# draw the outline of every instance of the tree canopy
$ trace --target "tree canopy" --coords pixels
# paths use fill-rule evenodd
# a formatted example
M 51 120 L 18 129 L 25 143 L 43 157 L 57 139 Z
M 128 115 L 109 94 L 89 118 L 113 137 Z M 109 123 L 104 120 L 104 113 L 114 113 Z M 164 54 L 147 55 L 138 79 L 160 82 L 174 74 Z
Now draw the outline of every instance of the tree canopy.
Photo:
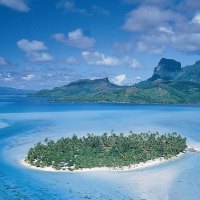
M 168 158 L 175 156 L 187 148 L 186 139 L 175 133 L 161 135 L 158 133 L 147 133 L 135 134 L 131 132 L 127 135 L 122 133 L 118 135 L 113 132 L 110 134 L 105 133 L 101 135 L 88 134 L 87 136 L 80 137 L 73 135 L 70 139 L 69 137 L 60 139 L 55 142 L 46 138 L 44 143 L 39 142 L 34 147 L 29 150 L 25 161 L 30 164 L 37 167 L 48 167 L 50 166 L 56 169 L 66 169 L 70 170 L 87 168 L 102 167 L 118 167 L 129 166 L 135 164 L 162 157 L 169 159 Z

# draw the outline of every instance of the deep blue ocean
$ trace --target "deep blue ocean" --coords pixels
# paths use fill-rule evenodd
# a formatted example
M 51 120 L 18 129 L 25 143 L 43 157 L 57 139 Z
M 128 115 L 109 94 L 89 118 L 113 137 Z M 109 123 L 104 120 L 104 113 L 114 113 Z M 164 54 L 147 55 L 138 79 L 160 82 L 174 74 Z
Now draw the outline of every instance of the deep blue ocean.
M 55 200 L 64 200 L 91 199 L 98 200 L 102 199 L 109 200 L 145 200 L 200 200 L 200 153 L 188 153 L 176 160 L 152 167 L 140 170 L 116 172 L 110 171 L 62 173 L 47 172 L 30 169 L 22 165 L 21 161 L 25 156 L 29 148 L 39 141 L 43 141 L 47 137 L 50 139 L 56 139 L 76 134 L 80 136 L 90 133 L 99 134 L 113 130 L 117 133 L 123 132 L 128 134 L 130 130 L 136 133 L 151 131 L 152 132 L 158 131 L 164 133 L 176 132 L 186 137 L 189 145 L 200 147 L 200 106 L 153 105 L 110 104 L 70 103 L 49 103 L 36 99 L 30 99 L 23 97 L 4 97 L 0 97 L 0 200 L 30 200 L 40 199 Z

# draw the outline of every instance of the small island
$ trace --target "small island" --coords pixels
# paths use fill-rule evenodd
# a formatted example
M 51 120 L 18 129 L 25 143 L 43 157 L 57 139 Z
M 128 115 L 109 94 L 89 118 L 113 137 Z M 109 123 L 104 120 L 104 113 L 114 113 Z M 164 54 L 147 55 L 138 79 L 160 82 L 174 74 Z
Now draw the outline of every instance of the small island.
M 118 135 L 112 132 L 111 134 L 104 133 L 103 135 L 98 135 L 88 134 L 87 136 L 79 137 L 74 135 L 70 138 L 61 138 L 55 142 L 46 138 L 44 143 L 39 142 L 34 147 L 29 150 L 26 158 L 25 159 L 25 163 L 38 168 L 43 168 L 50 167 L 56 170 L 70 170 L 70 171 L 88 168 L 101 168 L 105 167 L 112 168 L 121 168 L 138 164 L 142 162 L 144 163 L 151 160 L 160 159 L 169 159 L 185 151 L 187 147 L 186 143 L 186 139 L 176 133 L 161 135 L 158 133 L 147 133 L 135 134 L 131 132 L 127 135 L 121 133 Z

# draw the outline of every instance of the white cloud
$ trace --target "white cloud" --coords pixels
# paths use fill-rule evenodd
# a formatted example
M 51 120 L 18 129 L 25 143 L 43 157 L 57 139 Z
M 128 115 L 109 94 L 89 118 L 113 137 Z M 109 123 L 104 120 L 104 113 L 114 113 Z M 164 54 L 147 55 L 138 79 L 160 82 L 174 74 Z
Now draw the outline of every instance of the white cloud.
M 125 74 L 121 74 L 116 76 L 115 76 L 113 80 L 114 83 L 118 85 L 121 85 L 126 79 L 126 75 Z
M 62 0 L 58 2 L 57 7 L 58 8 L 62 7 L 63 8 L 67 10 L 70 10 L 75 8 L 75 3 L 72 1 L 66 0 Z
M 178 4 L 177 0 L 172 0 L 168 1 L 164 0 L 143 0 L 145 5 L 152 5 L 164 8 L 167 7 L 167 8 L 170 7 L 171 9 L 171 7 L 176 5 L 177 4 Z M 183 0 L 179 0 L 181 1 Z
M 110 14 L 109 11 L 102 7 L 97 5 L 93 5 L 92 8 L 95 13 L 100 14 L 107 16 Z
M 65 13 L 66 12 L 76 13 L 83 14 L 88 14 L 86 10 L 81 8 L 77 7 L 74 1 L 75 0 L 60 0 L 57 4 L 57 6 L 56 4 L 57 9 L 63 9 Z
M 177 49 L 182 50 L 180 51 L 190 52 L 194 52 L 200 50 L 200 33 L 193 33 L 187 32 L 185 33 L 180 33 L 178 36 L 178 34 L 172 37 L 171 41 L 176 48 Z
M 43 62 L 52 61 L 53 59 L 53 55 L 52 57 L 49 53 L 45 52 L 48 48 L 45 46 L 44 42 L 36 40 L 34 40 L 30 41 L 26 39 L 22 39 L 17 42 L 17 46 L 22 50 L 25 51 L 27 56 L 30 61 L 35 62 Z
M 133 50 L 134 46 L 133 43 L 129 42 L 115 42 L 113 45 L 114 49 L 120 53 L 120 54 L 124 54 L 125 53 L 126 54 Z
M 142 52 L 146 52 L 156 54 L 160 54 L 167 48 L 172 48 L 184 52 L 196 52 L 200 50 L 200 39 L 199 35 L 200 29 L 200 13 L 197 12 L 199 7 L 195 1 L 191 0 L 191 4 L 189 3 L 190 1 L 186 0 L 179 2 L 174 2 L 174 6 L 171 8 L 169 3 L 163 4 L 163 0 L 146 0 L 128 14 L 124 24 L 123 29 L 132 33 L 135 39 L 131 42 L 135 45 L 137 51 Z M 187 8 L 191 8 L 195 14 L 192 18 L 191 14 L 192 12 L 186 14 L 185 10 L 187 10 Z
M 119 60 L 122 60 L 120 61 L 122 65 L 123 65 L 133 68 L 140 68 L 141 67 L 141 63 L 137 60 L 133 58 L 128 56 L 123 56 L 125 57 L 121 57 L 123 58 Z
M 160 28 L 159 26 L 159 31 L 165 33 L 170 34 L 168 35 L 174 34 L 174 33 L 171 27 L 170 26 L 166 27 L 167 26 L 161 26 Z
M 5 81 L 12 81 L 13 79 L 13 78 L 10 73 L 7 73 L 7 76 L 5 77 L 4 78 Z
M 81 54 L 83 58 L 86 62 L 87 64 L 92 65 L 97 65 L 114 66 L 119 65 L 119 59 L 115 57 L 107 56 L 104 54 L 97 51 L 93 52 L 85 51 L 84 50 Z
M 134 78 L 136 81 L 137 82 L 141 81 L 143 79 L 139 76 L 138 76 Z
M 23 79 L 27 81 L 33 80 L 35 77 L 35 75 L 33 74 L 29 74 L 27 75 L 22 77 L 22 79 Z
M 124 67 L 139 68 L 141 67 L 141 63 L 137 60 L 131 57 L 127 56 L 120 57 L 108 56 L 103 53 L 97 51 L 93 52 L 88 51 L 84 51 L 81 53 L 82 57 L 86 63 L 90 65 L 105 66 L 120 66 Z
M 43 50 L 47 50 L 47 48 L 44 43 L 44 42 L 36 40 L 34 40 L 30 41 L 26 39 L 22 39 L 18 41 L 17 44 L 19 48 L 26 52 L 37 51 Z
M 144 1 L 146 0 L 121 0 L 122 3 L 127 4 L 140 4 Z
M 141 52 L 148 52 L 154 54 L 160 54 L 164 51 L 165 47 L 164 44 L 166 44 L 168 40 L 168 38 L 163 36 L 164 37 L 160 36 L 155 36 L 157 35 L 150 36 L 149 35 L 141 37 L 139 42 L 136 45 L 138 51 Z
M 173 34 L 169 34 L 161 33 L 156 35 L 156 34 L 153 35 L 147 34 L 139 37 L 139 41 L 140 40 L 137 44 L 137 50 L 141 52 L 147 52 L 155 54 L 162 54 L 166 47 L 171 47 L 177 50 L 184 52 L 194 52 L 200 50 L 200 33 L 198 32 L 192 31 L 188 26 L 188 30 L 187 32 L 179 30 L 175 33 Z
M 132 31 L 145 31 L 151 29 L 157 29 L 158 26 L 163 26 L 167 25 L 172 21 L 178 21 L 182 19 L 182 17 L 176 13 L 170 10 L 163 10 L 154 6 L 142 6 L 132 11 L 128 14 L 128 15 L 125 23 L 123 27 L 125 30 Z
M 71 65 L 79 64 L 78 63 L 78 61 L 75 57 L 71 56 L 69 58 L 68 56 L 65 60 L 66 64 Z
M 197 0 L 181 0 L 179 5 L 178 6 L 178 11 L 182 11 L 184 15 L 188 14 L 190 15 L 192 13 L 197 13 L 195 12 L 199 11 L 200 7 L 199 1 Z
M 200 24 L 200 13 L 199 13 L 195 15 L 192 20 L 192 23 Z
M 84 35 L 82 29 L 79 28 L 75 30 L 68 33 L 66 37 L 63 33 L 57 33 L 53 35 L 53 37 L 56 41 L 61 42 L 69 46 L 75 47 L 81 49 L 87 49 L 93 47 L 95 43 L 95 39 Z
M 0 0 L 0 5 L 3 5 L 16 10 L 18 11 L 27 12 L 29 11 L 29 7 L 27 6 L 23 0 Z
M 52 57 L 49 53 L 45 52 L 31 52 L 27 54 L 28 57 L 30 61 L 35 62 L 46 62 L 54 60 L 53 59 L 53 55 Z
M 0 57 L 0 66 L 3 65 L 7 65 L 7 64 L 6 60 L 2 57 Z

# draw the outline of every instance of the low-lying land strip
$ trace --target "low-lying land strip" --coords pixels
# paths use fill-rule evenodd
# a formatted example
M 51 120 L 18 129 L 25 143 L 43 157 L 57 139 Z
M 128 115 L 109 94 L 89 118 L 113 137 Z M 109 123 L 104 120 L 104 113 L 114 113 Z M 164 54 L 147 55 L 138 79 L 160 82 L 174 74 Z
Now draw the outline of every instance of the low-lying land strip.
M 150 161 L 162 161 L 168 159 L 173 158 L 183 152 L 187 149 L 186 139 L 176 133 L 161 135 L 158 133 L 147 133 L 135 134 L 131 133 L 128 135 L 111 133 L 111 134 L 104 133 L 103 135 L 98 135 L 88 134 L 87 136 L 79 137 L 75 135 L 70 138 L 61 138 L 55 142 L 51 140 L 45 139 L 44 143 L 39 142 L 34 147 L 29 150 L 24 163 L 40 168 L 51 168 L 57 170 L 74 170 L 98 168 L 111 168 L 118 169 L 132 166 L 136 166 L 140 163 L 150 163 Z

